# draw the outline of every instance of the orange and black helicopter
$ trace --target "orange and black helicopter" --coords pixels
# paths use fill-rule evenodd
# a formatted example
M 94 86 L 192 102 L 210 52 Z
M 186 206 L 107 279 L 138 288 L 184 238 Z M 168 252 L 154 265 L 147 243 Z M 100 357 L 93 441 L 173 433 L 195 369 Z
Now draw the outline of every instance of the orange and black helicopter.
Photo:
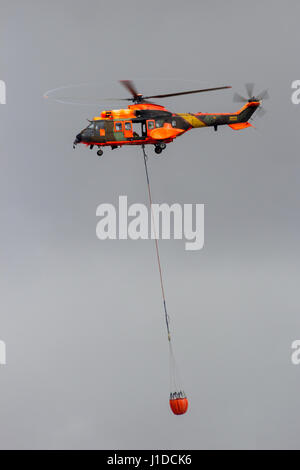
M 92 149 L 94 146 L 98 147 L 97 153 L 100 157 L 103 153 L 102 147 L 109 146 L 113 149 L 126 145 L 140 145 L 143 150 L 144 161 L 148 191 L 149 202 L 153 220 L 154 233 L 157 233 L 154 224 L 153 208 L 145 145 L 150 144 L 154 145 L 155 153 L 160 154 L 167 144 L 190 129 L 194 128 L 212 126 L 216 131 L 219 125 L 229 125 L 232 129 L 239 130 L 250 126 L 249 120 L 255 111 L 262 111 L 261 104 L 262 100 L 268 98 L 267 89 L 257 96 L 253 96 L 254 84 L 246 84 L 248 99 L 236 93 L 233 101 L 244 103 L 243 107 L 234 113 L 219 113 L 215 114 L 201 113 L 172 113 L 162 106 L 153 103 L 148 100 L 230 88 L 232 87 L 227 86 L 148 96 L 138 93 L 133 83 L 127 80 L 121 82 L 131 94 L 131 98 L 124 99 L 132 102 L 127 109 L 104 111 L 92 120 L 89 125 L 76 136 L 73 147 L 80 143 L 87 145 Z M 180 382 L 171 339 L 169 317 L 167 309 L 157 236 L 155 236 L 156 254 L 159 271 L 164 313 L 168 337 L 170 360 L 171 391 L 169 400 L 170 408 L 175 415 L 181 415 L 187 412 L 189 402 Z
M 73 144 L 74 149 L 78 143 L 84 144 L 92 150 L 94 146 L 98 147 L 97 155 L 103 155 L 102 147 L 110 146 L 112 150 L 125 145 L 154 145 L 155 152 L 159 154 L 165 149 L 166 145 L 192 128 L 199 128 L 212 126 L 216 132 L 219 125 L 227 125 L 237 131 L 251 126 L 249 120 L 258 107 L 261 115 L 265 113 L 261 106 L 262 100 L 269 98 L 267 89 L 255 96 L 253 94 L 254 84 L 250 83 L 246 84 L 248 99 L 235 92 L 233 101 L 243 103 L 243 107 L 236 112 L 232 113 L 172 113 L 163 106 L 147 101 L 151 99 L 159 99 L 182 95 L 220 90 L 230 88 L 232 86 L 225 86 L 172 93 L 145 96 L 138 92 L 132 81 L 128 80 L 123 80 L 119 82 L 129 91 L 132 97 L 119 99 L 133 102 L 125 109 L 119 109 L 102 111 L 100 115 L 89 121 L 89 125 L 77 134 Z

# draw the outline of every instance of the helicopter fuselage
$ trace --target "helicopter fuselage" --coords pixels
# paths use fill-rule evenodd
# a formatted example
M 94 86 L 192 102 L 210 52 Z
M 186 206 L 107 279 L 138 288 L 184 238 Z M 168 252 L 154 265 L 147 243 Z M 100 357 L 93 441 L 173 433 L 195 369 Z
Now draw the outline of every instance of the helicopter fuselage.
M 100 147 L 109 146 L 113 149 L 125 145 L 145 145 L 150 144 L 154 145 L 158 153 L 169 143 L 192 128 L 199 128 L 212 126 L 216 131 L 219 125 L 229 125 L 232 129 L 239 130 L 250 126 L 251 125 L 248 121 L 260 104 L 259 100 L 249 100 L 240 110 L 234 113 L 172 113 L 162 106 L 150 103 L 142 103 L 130 105 L 125 109 L 102 111 L 99 117 L 94 117 L 90 124 L 77 135 L 74 142 L 74 148 L 79 142 L 93 148 L 94 145 Z

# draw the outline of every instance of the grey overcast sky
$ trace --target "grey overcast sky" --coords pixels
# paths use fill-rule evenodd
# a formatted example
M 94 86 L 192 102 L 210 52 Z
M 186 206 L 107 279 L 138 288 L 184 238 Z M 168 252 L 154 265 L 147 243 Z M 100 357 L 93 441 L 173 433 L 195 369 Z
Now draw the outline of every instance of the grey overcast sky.
M 0 338 L 7 344 L 7 365 L 0 368 L 0 448 L 5 449 L 89 449 L 132 449 L 299 448 L 300 414 L 299 404 L 300 370 L 291 363 L 291 342 L 300 337 L 299 294 L 299 134 L 300 108 L 291 103 L 291 82 L 299 78 L 299 1 L 153 1 L 0 0 L 0 77 L 7 85 L 7 105 L 0 105 L 0 142 L 2 169 L 0 176 L 1 233 L 1 293 Z M 169 410 L 168 352 L 153 241 L 99 241 L 96 237 L 96 208 L 101 202 L 117 203 L 119 195 L 127 195 L 129 203 L 148 203 L 141 149 L 123 148 L 113 152 L 106 150 L 101 160 L 86 148 L 71 149 L 74 136 L 102 107 L 68 106 L 43 100 L 45 90 L 68 84 L 99 82 L 105 97 L 124 95 L 117 79 L 147 79 L 147 90 L 156 94 L 178 86 L 190 88 L 189 79 L 201 86 L 233 85 L 233 90 L 169 99 L 163 102 L 173 111 L 229 112 L 237 109 L 232 100 L 233 91 L 244 93 L 244 83 L 255 82 L 257 92 L 268 87 L 271 98 L 265 105 L 268 113 L 255 121 L 256 128 L 236 132 L 225 126 L 214 132 L 212 128 L 193 130 L 171 144 L 159 159 L 149 148 L 149 168 L 155 202 L 205 203 L 205 248 L 197 252 L 184 251 L 184 241 L 162 241 L 161 254 L 176 355 L 190 403 L 188 414 L 176 418 Z

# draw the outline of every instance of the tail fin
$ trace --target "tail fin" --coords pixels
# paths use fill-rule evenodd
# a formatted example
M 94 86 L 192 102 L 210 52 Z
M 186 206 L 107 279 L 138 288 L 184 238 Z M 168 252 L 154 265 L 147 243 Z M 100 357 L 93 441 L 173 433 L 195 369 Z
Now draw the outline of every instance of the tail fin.
M 249 101 L 251 102 L 247 102 L 238 112 L 238 122 L 246 122 L 250 119 L 254 112 L 258 109 L 260 105 L 260 101 Z
M 228 126 L 235 130 L 239 130 L 252 126 L 248 121 L 256 110 L 258 109 L 260 105 L 260 101 L 256 100 L 258 101 L 251 101 L 247 102 L 235 115 L 236 117 L 236 121 Z

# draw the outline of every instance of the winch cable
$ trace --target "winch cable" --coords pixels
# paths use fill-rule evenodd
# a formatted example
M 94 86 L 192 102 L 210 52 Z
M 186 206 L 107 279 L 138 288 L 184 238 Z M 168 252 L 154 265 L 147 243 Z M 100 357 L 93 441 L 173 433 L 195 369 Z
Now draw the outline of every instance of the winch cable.
M 147 163 L 148 158 L 145 151 L 145 146 L 142 145 L 145 169 L 151 213 L 152 226 L 155 242 L 157 260 L 159 271 L 161 289 L 164 311 L 166 325 L 167 329 L 169 349 L 170 371 L 170 387 L 171 391 L 170 396 L 170 405 L 172 412 L 176 415 L 180 415 L 186 413 L 188 406 L 188 401 L 182 387 L 179 385 L 182 383 L 180 377 L 173 350 L 170 331 L 169 321 L 169 317 L 167 310 L 165 294 L 162 271 L 160 259 L 158 239 L 155 225 L 155 221 L 152 203 L 152 199 L 149 175 Z
M 159 248 L 157 234 L 156 230 L 153 210 L 152 203 L 152 198 L 150 184 L 148 169 L 147 164 L 147 160 L 148 158 L 145 151 L 145 147 L 146 146 L 142 145 L 144 161 L 147 183 L 149 200 L 151 212 L 152 224 L 153 232 L 155 240 L 156 253 L 159 271 L 161 289 L 163 302 L 164 311 L 167 330 L 169 344 L 172 352 L 171 343 L 171 338 L 169 324 L 169 316 L 168 316 L 166 303 L 164 286 L 162 272 L 159 252 Z

